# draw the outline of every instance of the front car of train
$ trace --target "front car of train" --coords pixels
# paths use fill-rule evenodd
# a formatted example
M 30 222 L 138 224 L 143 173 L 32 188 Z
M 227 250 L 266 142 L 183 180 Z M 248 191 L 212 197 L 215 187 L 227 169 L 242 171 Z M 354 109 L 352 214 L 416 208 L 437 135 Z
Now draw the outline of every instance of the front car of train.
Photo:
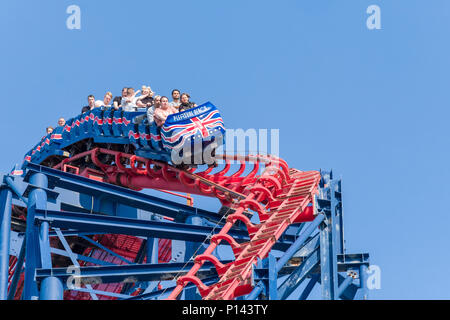
M 223 144 L 223 138 L 225 134 L 225 129 L 222 118 L 217 108 L 212 103 L 208 102 L 194 108 L 170 115 L 161 129 L 161 138 L 164 149 L 171 153 L 171 160 L 175 165 L 181 162 L 185 164 L 212 164 L 214 156 L 215 149 Z

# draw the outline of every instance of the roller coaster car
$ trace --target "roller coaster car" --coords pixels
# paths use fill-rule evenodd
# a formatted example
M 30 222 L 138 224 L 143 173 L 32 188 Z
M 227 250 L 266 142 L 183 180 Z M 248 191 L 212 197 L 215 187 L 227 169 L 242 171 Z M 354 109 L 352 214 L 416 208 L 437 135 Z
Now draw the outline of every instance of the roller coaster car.
M 107 107 L 95 108 L 67 121 L 65 127 L 58 127 L 50 134 L 45 137 L 32 149 L 25 155 L 25 161 L 49 165 L 53 162 L 59 162 L 62 158 L 74 155 L 96 147 L 111 148 L 117 151 L 134 152 L 138 156 L 166 162 L 171 162 L 176 165 L 189 164 L 213 164 L 215 149 L 222 144 L 225 131 L 223 121 L 217 108 L 210 101 L 199 106 L 168 116 L 164 125 L 160 128 L 154 123 L 148 123 L 146 109 L 140 109 L 134 112 L 125 112 L 121 108 L 117 110 Z
M 146 115 L 136 116 L 132 121 L 139 126 L 139 137 L 141 138 L 150 135 L 151 142 L 148 146 L 152 149 L 165 153 L 170 156 L 170 162 L 177 164 L 181 163 L 194 164 L 198 164 L 209 163 L 210 155 L 214 156 L 214 150 L 223 143 L 223 138 L 225 131 L 222 119 L 218 110 L 212 103 L 208 102 L 204 104 L 175 114 L 169 115 L 164 124 L 161 128 L 157 127 L 155 123 L 149 124 Z M 136 154 L 143 157 L 152 158 L 152 154 L 148 152 L 145 147 L 136 150 Z M 130 140 L 133 140 L 132 134 L 129 133 Z

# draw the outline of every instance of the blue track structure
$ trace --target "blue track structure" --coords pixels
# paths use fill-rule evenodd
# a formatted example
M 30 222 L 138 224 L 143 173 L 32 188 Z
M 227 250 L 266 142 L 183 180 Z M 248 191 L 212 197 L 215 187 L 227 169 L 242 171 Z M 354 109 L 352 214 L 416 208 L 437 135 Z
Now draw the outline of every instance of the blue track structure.
M 217 108 L 209 101 L 201 106 L 169 116 L 162 128 L 146 123 L 145 111 L 126 112 L 109 108 L 96 108 L 70 120 L 43 139 L 26 154 L 24 163 L 0 177 L 1 224 L 0 229 L 0 299 L 47 300 L 90 300 L 113 299 L 152 300 L 161 299 L 212 300 L 227 299 L 269 300 L 307 299 L 316 287 L 321 289 L 311 297 L 333 300 L 340 299 L 367 299 L 368 253 L 350 254 L 345 252 L 342 194 L 342 180 L 333 178 L 332 172 L 302 171 L 289 167 L 284 160 L 269 156 L 245 156 L 215 155 L 215 148 L 221 144 L 225 128 Z M 152 189 L 162 192 L 181 192 L 217 198 L 221 205 L 219 213 L 169 200 L 161 196 L 150 195 L 142 189 Z M 173 161 L 174 150 L 185 160 L 204 154 L 207 149 L 215 159 L 213 165 L 200 158 L 199 166 L 176 165 Z M 232 159 L 238 162 L 237 171 L 230 172 Z
M 214 231 L 214 224 L 221 220 L 220 214 L 174 202 L 76 175 L 29 163 L 21 175 L 10 174 L 2 176 L 1 195 L 2 214 L 1 235 L 1 299 L 63 299 L 64 292 L 73 291 L 88 293 L 91 299 L 165 299 L 175 286 L 173 278 L 186 272 L 192 265 L 191 256 L 201 243 L 207 243 Z M 369 254 L 345 254 L 343 226 L 342 188 L 340 179 L 333 179 L 330 173 L 323 172 L 317 202 L 318 213 L 314 221 L 291 226 L 276 243 L 268 257 L 260 261 L 254 269 L 254 288 L 252 292 L 238 299 L 306 299 L 315 286 L 320 285 L 322 299 L 367 299 L 368 293 L 366 282 Z M 74 252 L 66 240 L 75 237 L 89 239 L 92 234 L 116 234 L 130 235 L 144 239 L 148 245 L 145 249 L 146 262 L 127 261 L 122 264 L 113 263 Z M 172 257 L 169 263 L 157 263 L 157 238 L 172 239 Z M 213 264 L 207 263 L 198 272 L 205 285 L 218 279 Z M 127 283 L 126 289 L 120 292 L 101 290 L 98 286 L 112 283 Z M 249 240 L 245 228 L 235 228 L 230 234 L 239 242 Z M 200 299 L 195 286 L 191 284 L 184 289 L 183 299 Z M 12 207 L 27 208 L 26 223 L 11 214 Z M 230 255 L 225 246 L 218 246 L 218 254 L 226 260 Z M 68 258 L 67 266 L 55 266 L 56 256 Z M 57 239 L 63 244 L 61 248 L 51 246 L 51 239 Z M 91 198 L 92 208 L 83 203 L 83 198 Z M 19 295 L 17 289 L 21 276 L 24 281 Z M 10 259 L 16 259 L 16 264 L 8 267 Z M 171 217 L 172 221 L 162 218 Z

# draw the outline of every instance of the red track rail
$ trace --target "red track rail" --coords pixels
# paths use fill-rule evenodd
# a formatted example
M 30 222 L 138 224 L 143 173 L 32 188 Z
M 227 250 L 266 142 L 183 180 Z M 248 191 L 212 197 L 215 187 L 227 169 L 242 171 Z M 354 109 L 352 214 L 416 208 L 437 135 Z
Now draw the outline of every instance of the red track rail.
M 216 197 L 225 205 L 236 210 L 226 218 L 226 223 L 218 234 L 213 235 L 209 246 L 204 253 L 197 256 L 193 267 L 187 274 L 178 278 L 176 287 L 167 299 L 176 299 L 188 282 L 192 282 L 196 285 L 203 299 L 231 299 L 250 293 L 252 289 L 252 268 L 258 259 L 264 259 L 278 239 L 291 224 L 314 220 L 314 195 L 317 191 L 320 175 L 317 171 L 302 172 L 288 167 L 285 161 L 269 156 L 215 156 L 225 161 L 225 166 L 218 172 L 211 174 L 213 167 L 201 172 L 195 172 L 195 169 L 184 170 L 178 169 L 168 164 L 132 155 L 100 148 L 96 148 L 64 160 L 54 167 L 63 171 L 72 170 L 78 174 L 105 182 L 116 184 L 136 190 L 147 188 L 169 190 Z M 213 262 L 220 279 L 217 283 L 207 286 L 195 275 L 205 261 Z M 215 248 L 224 241 L 232 247 L 236 259 L 232 262 L 224 265 L 212 254 Z M 239 244 L 227 234 L 237 221 L 241 221 L 246 225 L 251 241 Z M 72 163 L 84 157 L 89 157 L 100 170 L 85 168 L 80 172 Z M 259 215 L 260 224 L 253 224 L 244 213 L 250 210 Z M 114 156 L 114 162 L 107 164 L 100 162 L 100 155 Z M 238 161 L 240 165 L 237 171 L 229 175 L 232 161 Z M 262 163 L 265 167 L 262 175 L 257 175 Z M 249 164 L 253 165 L 249 172 L 245 173 Z

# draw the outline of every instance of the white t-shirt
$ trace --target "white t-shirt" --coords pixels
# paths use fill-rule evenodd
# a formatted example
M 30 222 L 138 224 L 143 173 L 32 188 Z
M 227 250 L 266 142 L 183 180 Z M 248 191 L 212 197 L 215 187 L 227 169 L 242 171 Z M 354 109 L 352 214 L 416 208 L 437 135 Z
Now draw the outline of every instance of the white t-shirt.
M 103 101 L 99 100 L 95 101 L 95 107 L 100 107 L 102 106 L 109 107 L 112 105 L 105 105 Z
M 154 114 L 155 108 L 156 107 L 152 106 L 148 108 L 147 113 L 147 117 L 148 121 L 150 124 L 154 122 Z
M 177 102 L 173 101 L 169 103 L 169 105 L 178 109 L 181 103 L 181 101 Z
M 129 98 L 122 98 L 121 104 L 124 111 L 136 111 L 137 107 L 136 105 L 137 97 L 134 97 L 131 102 L 127 102 L 127 99 Z

